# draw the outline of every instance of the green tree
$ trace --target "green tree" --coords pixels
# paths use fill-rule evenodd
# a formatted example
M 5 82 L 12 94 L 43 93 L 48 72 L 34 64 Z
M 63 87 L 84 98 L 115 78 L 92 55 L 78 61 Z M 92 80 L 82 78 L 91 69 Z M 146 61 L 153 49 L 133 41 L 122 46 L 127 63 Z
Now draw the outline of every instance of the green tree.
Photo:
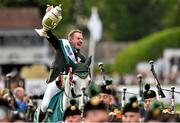
M 88 32 L 85 23 L 83 23 L 88 19 L 90 15 L 92 6 L 97 6 L 99 11 L 100 16 L 103 22 L 103 26 L 104 30 L 102 40 L 129 41 L 134 41 L 153 32 L 159 31 L 167 28 L 179 26 L 180 24 L 180 18 L 179 14 L 180 10 L 180 0 L 110 0 L 112 1 L 106 0 L 49 0 L 1 0 L 0 7 L 18 7 L 35 6 L 40 8 L 42 18 L 45 13 L 46 6 L 48 3 L 55 6 L 61 3 L 63 10 L 62 15 L 63 13 L 63 19 L 60 23 L 56 29 L 57 34 L 60 35 L 66 34 L 70 29 L 75 27 L 81 29 L 86 32 Z
M 168 3 L 166 3 L 168 6 L 166 10 L 166 14 L 167 13 L 162 20 L 162 24 L 165 28 L 172 27 L 180 26 L 180 15 L 179 17 L 180 9 L 180 1 L 178 0 L 171 0 L 173 1 L 169 0 L 171 1 L 165 1 Z
M 102 0 L 97 2 L 97 1 L 90 2 L 86 5 L 90 7 L 89 5 L 98 5 L 98 6 L 100 10 L 100 14 L 103 20 L 103 21 L 105 32 L 104 36 L 107 41 L 107 39 L 111 40 L 112 39 L 118 41 L 135 40 L 147 35 L 153 32 L 161 30 L 167 28 L 171 27 L 178 26 L 180 22 L 178 13 L 180 12 L 180 1 L 176 0 L 123 0 L 111 0 L 111 2 L 108 1 L 110 0 Z
M 136 42 L 134 42 L 121 52 L 118 55 L 113 66 L 113 69 L 118 72 L 121 73 L 125 73 L 134 72 L 136 64 L 140 62 L 145 61 L 155 60 L 162 56 L 164 49 L 169 48 L 179 48 L 180 46 L 180 28 L 178 27 L 179 28 L 174 28 L 165 30 L 157 33 L 152 34 L 146 37 L 141 39 Z

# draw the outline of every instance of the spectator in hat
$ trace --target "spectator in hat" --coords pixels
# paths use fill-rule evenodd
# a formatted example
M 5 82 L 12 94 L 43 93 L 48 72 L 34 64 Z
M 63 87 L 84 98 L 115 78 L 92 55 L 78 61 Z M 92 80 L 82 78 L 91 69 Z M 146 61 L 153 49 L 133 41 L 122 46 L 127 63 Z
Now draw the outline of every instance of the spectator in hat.
M 162 106 L 160 102 L 156 100 L 157 101 L 151 101 L 151 102 L 149 106 L 149 110 L 146 115 L 145 118 L 145 122 L 159 122 L 163 121 Z
M 102 85 L 100 86 L 100 90 L 101 90 L 99 94 L 98 93 L 98 97 L 100 100 L 101 101 L 108 105 L 111 105 L 113 102 L 113 94 L 114 92 L 112 88 L 112 80 L 106 80 L 106 82 Z
M 98 95 L 99 100 L 106 104 L 108 107 L 108 111 L 111 118 L 110 118 L 111 120 L 109 121 L 116 121 L 116 117 L 120 114 L 120 108 L 121 110 L 120 106 L 117 105 L 118 100 L 116 98 L 116 92 L 114 88 L 113 90 L 112 80 L 106 80 L 104 84 L 100 86 L 100 90 L 101 90 L 99 94 Z
M 70 106 L 68 107 L 67 108 L 64 113 L 63 120 L 65 123 L 72 122 L 81 122 L 81 112 L 78 107 L 76 103 L 76 101 L 77 100 L 73 99 L 71 100 L 70 101 Z
M 84 108 L 84 121 L 87 122 L 108 122 L 109 120 L 109 116 L 107 108 L 107 105 L 98 99 L 97 96 L 92 97 L 85 105 Z
M 139 121 L 141 117 L 140 118 L 139 108 L 140 110 L 139 105 L 137 99 L 137 97 L 133 96 L 135 97 L 131 97 L 130 99 L 130 103 L 129 101 L 124 107 L 122 113 L 122 121 L 125 122 L 139 122 Z
M 150 104 L 151 102 L 156 100 L 156 92 L 154 90 L 150 90 L 150 84 L 146 84 L 145 86 L 145 90 L 143 94 L 144 100 L 144 107 L 147 112 L 149 109 Z

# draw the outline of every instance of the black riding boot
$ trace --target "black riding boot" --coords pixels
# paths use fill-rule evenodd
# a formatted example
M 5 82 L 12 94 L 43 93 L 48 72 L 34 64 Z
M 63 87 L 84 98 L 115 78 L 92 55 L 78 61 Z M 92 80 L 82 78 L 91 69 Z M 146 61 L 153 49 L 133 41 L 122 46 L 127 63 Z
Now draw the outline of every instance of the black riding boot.
M 46 113 L 47 112 L 42 112 L 40 108 L 39 119 L 38 121 L 41 122 L 44 120 Z

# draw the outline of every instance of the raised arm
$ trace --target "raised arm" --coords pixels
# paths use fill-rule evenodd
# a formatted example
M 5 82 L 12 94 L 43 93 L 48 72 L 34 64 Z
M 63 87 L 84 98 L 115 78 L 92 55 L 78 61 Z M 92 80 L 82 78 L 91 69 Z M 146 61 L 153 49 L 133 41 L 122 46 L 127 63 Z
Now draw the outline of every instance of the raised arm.
M 48 30 L 50 31 L 47 31 L 47 35 L 50 37 L 46 39 L 50 42 L 48 43 L 51 43 L 54 48 L 57 49 L 58 49 L 60 45 L 59 40 L 52 32 L 53 31 Z

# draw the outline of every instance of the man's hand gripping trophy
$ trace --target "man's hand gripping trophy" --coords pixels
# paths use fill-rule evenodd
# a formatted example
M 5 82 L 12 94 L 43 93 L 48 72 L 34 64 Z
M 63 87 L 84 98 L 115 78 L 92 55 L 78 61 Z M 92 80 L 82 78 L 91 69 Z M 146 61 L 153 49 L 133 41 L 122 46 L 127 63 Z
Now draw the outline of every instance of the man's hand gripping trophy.
M 53 6 L 47 5 L 46 13 L 43 18 L 42 23 L 43 28 L 41 29 L 35 29 L 35 30 L 40 36 L 48 38 L 48 36 L 46 32 L 49 30 L 51 30 L 55 28 L 61 20 L 62 18 L 61 13 L 62 9 L 61 8 L 61 3 L 60 5 L 53 8 Z

